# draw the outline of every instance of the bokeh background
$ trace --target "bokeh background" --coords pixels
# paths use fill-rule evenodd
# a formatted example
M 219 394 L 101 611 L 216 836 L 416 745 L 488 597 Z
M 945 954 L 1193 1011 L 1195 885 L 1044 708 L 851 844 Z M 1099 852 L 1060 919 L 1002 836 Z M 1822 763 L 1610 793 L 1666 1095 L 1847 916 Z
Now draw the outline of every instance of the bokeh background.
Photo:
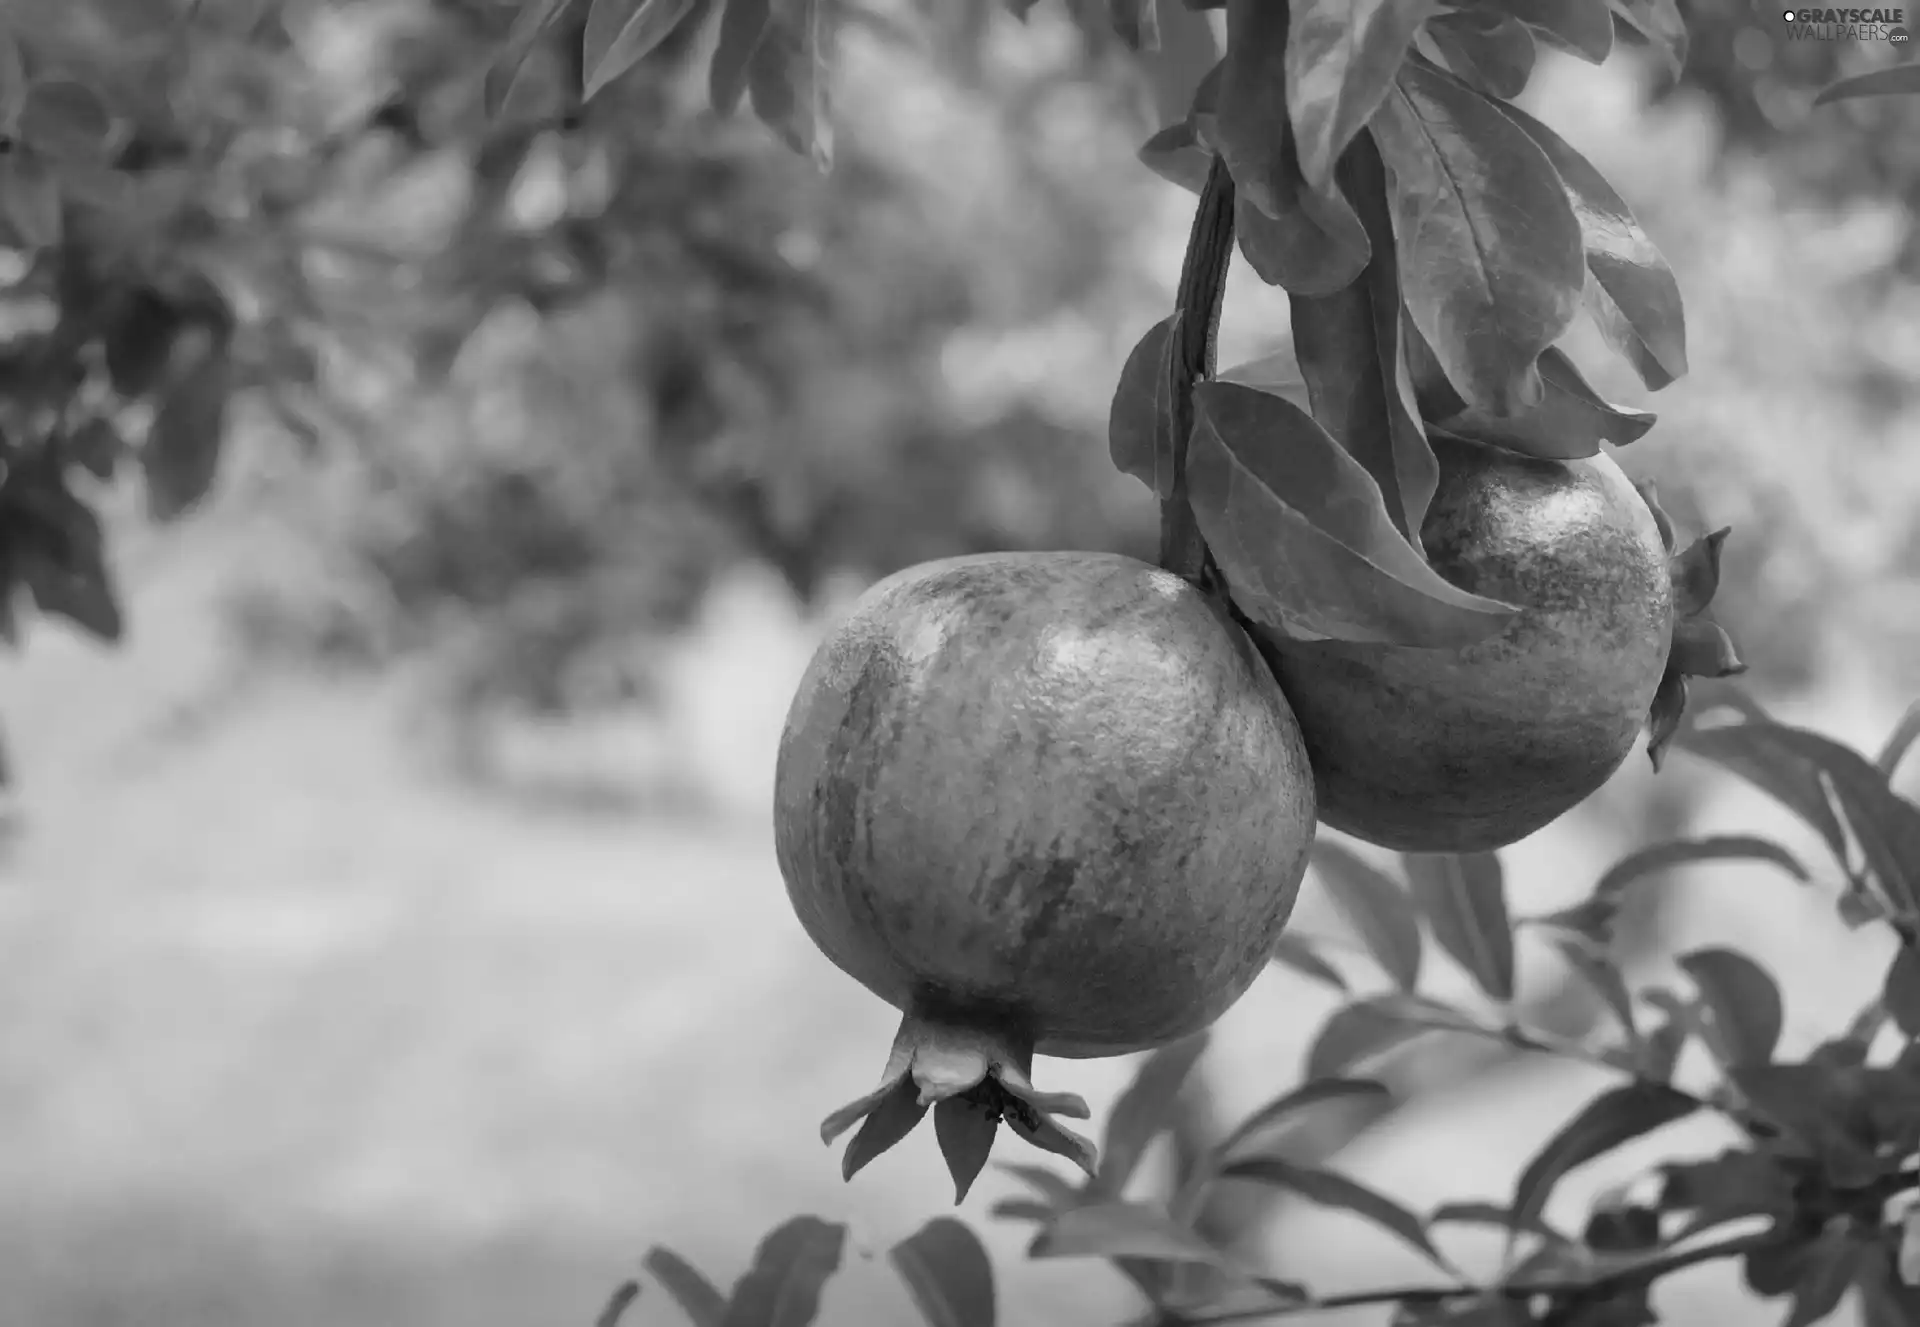
M 1147 493 L 1106 461 L 1107 395 L 1132 340 L 1170 307 L 1191 200 L 1132 155 L 1185 101 L 1216 52 L 1208 20 L 1163 4 L 1166 51 L 1145 66 L 1042 3 L 1023 25 L 990 6 L 862 0 L 837 51 L 834 173 L 823 178 L 753 121 L 705 115 L 705 30 L 677 39 L 578 122 L 542 118 L 542 61 L 563 73 L 567 32 L 534 52 L 530 110 L 484 129 L 474 79 L 512 7 L 424 0 L 252 1 L 190 42 L 173 95 L 183 123 L 221 127 L 200 225 L 155 235 L 150 262 L 199 271 L 234 297 L 265 368 L 233 410 L 216 494 L 184 522 L 155 525 L 134 477 L 87 491 L 107 515 L 130 634 L 114 651 L 44 618 L 0 662 L 0 718 L 15 779 L 0 809 L 0 1319 L 24 1327 L 472 1327 L 585 1322 L 651 1243 L 668 1242 L 725 1283 L 772 1224 L 802 1210 L 849 1222 L 870 1254 L 948 1207 L 932 1140 L 914 1139 L 844 1187 L 816 1121 L 877 1077 L 895 1018 L 813 952 L 788 912 L 771 852 L 767 799 L 783 708 L 824 622 L 872 577 L 926 557 L 998 548 L 1101 547 L 1150 555 L 1156 518 Z M 1545 57 L 1525 103 L 1601 166 L 1670 257 L 1687 296 L 1693 373 L 1652 400 L 1588 337 L 1569 346 L 1602 389 L 1662 417 L 1620 460 L 1689 520 L 1733 525 L 1719 610 L 1752 664 L 1750 687 L 1784 716 L 1873 749 L 1920 686 L 1920 98 L 1808 105 L 1829 78 L 1893 58 L 1886 47 L 1783 41 L 1775 12 L 1737 0 L 1694 0 L 1692 57 L 1677 86 L 1627 48 L 1602 70 Z M 1502 1194 L 1531 1150 L 1596 1084 L 1584 1071 L 1442 1044 L 1395 1067 L 1408 1104 L 1295 1143 L 1417 1205 Z M 1636 975 L 1665 980 L 1676 950 L 1733 941 L 1774 963 L 1789 991 L 1787 1048 L 1806 1048 L 1871 995 L 1878 941 L 1834 922 L 1828 896 L 1749 871 L 1700 869 L 1647 892 L 1622 927 Z M 1681 756 L 1657 780 L 1637 756 L 1593 802 L 1504 855 L 1519 912 L 1573 899 L 1622 851 L 1687 828 L 1783 834 L 1779 812 Z M 1332 997 L 1275 970 L 1219 1025 L 1186 1126 L 1198 1138 L 1289 1082 Z M 1275 1268 L 1333 1290 L 1419 1277 L 1419 1267 L 1359 1223 L 1248 1196 L 1212 1215 Z M 1008 1181 L 991 1171 L 962 1210 L 996 1251 L 1006 1323 L 1105 1327 L 1139 1306 L 1104 1265 L 1025 1263 L 1024 1230 L 987 1219 Z M 889 1327 L 917 1320 L 881 1261 L 855 1260 L 829 1292 L 825 1322 Z M 1235 268 L 1222 362 L 1285 345 L 1285 299 Z M 1704 1268 L 1661 1292 L 1675 1324 L 1751 1321 L 1732 1272 Z M 1546 953 L 1522 952 L 1532 1018 L 1577 1033 L 1596 1013 Z M 168 6 L 146 0 L 20 0 L 75 17 L 75 40 L 109 44 Z M 1712 1146 L 1706 1127 L 1672 1130 L 1565 1186 L 1566 1212 L 1663 1151 Z M 1101 1116 L 1132 1064 L 1042 1064 L 1046 1086 L 1086 1092 Z M 631 1311 L 636 1327 L 679 1321 L 657 1291 Z M 1338 935 L 1310 882 L 1299 926 Z

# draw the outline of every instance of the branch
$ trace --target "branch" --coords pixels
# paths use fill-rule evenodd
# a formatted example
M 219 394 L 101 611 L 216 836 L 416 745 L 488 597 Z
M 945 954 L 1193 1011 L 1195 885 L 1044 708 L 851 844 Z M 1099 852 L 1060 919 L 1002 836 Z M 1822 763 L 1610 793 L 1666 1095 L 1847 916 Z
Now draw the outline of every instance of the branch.
M 1194 426 L 1193 386 L 1211 377 L 1215 369 L 1215 344 L 1224 301 L 1225 279 L 1233 250 L 1235 185 L 1225 164 L 1216 154 L 1197 206 L 1178 287 L 1170 388 L 1171 416 L 1172 491 L 1161 507 L 1161 565 L 1204 589 L 1216 588 L 1220 578 L 1190 507 L 1186 476 L 1187 446 Z
M 1490 1295 L 1521 1302 L 1535 1298 L 1601 1295 L 1627 1288 L 1647 1285 L 1667 1275 L 1700 1264 L 1737 1257 L 1791 1243 L 1797 1236 L 1792 1230 L 1768 1229 L 1661 1255 L 1582 1280 L 1558 1282 L 1512 1282 L 1494 1286 L 1409 1286 L 1329 1296 L 1302 1303 L 1230 1311 L 1185 1319 L 1189 1327 L 1202 1327 L 1338 1309 L 1411 1303 L 1429 1305 Z

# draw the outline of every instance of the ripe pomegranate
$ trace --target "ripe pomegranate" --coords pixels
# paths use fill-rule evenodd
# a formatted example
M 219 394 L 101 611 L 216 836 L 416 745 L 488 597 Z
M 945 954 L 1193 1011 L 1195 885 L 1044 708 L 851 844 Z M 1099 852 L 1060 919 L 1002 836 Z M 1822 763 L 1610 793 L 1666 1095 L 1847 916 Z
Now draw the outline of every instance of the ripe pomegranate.
M 1743 669 L 1725 633 L 1705 614 L 1717 584 L 1721 530 L 1675 555 L 1672 529 L 1650 488 L 1638 490 L 1610 457 L 1543 461 L 1435 433 L 1440 483 L 1420 532 L 1432 566 L 1454 585 L 1522 608 L 1502 633 L 1459 650 L 1264 639 L 1261 645 L 1301 723 L 1316 775 L 1321 821 L 1373 844 L 1410 852 L 1469 852 L 1503 847 L 1543 827 L 1588 796 L 1618 769 L 1651 716 L 1655 768 L 1684 705 L 1686 675 L 1725 676 Z
M 879 1087 L 824 1121 L 826 1142 L 864 1119 L 843 1158 L 846 1178 L 903 1138 L 932 1107 L 936 1133 L 961 1197 L 986 1161 L 998 1123 L 1093 1172 L 1095 1147 L 1053 1117 L 1088 1117 L 1080 1097 L 1036 1091 L 1029 1077 L 1034 1054 L 1093 1059 L 1158 1046 L 1208 1026 L 1243 994 L 1265 963 L 1294 903 L 1315 826 L 1312 779 L 1296 721 L 1267 668 L 1225 609 L 1178 577 L 1122 555 L 1057 552 L 959 557 L 918 565 L 874 584 L 821 646 L 800 683 L 780 742 L 775 781 L 776 852 L 792 905 L 806 932 L 833 963 L 904 1014 Z

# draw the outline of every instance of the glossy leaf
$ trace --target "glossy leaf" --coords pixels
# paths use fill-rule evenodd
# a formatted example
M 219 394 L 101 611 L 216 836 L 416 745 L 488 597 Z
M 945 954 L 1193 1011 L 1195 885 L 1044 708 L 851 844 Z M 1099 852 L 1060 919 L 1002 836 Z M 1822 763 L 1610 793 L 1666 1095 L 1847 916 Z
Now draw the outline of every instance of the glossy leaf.
M 1681 955 L 1676 962 L 1694 982 L 1709 1017 L 1702 1031 L 1717 1058 L 1730 1069 L 1768 1063 L 1776 1049 L 1784 1026 L 1784 1006 L 1778 985 L 1767 971 L 1748 956 L 1727 948 L 1703 948 Z
M 1683 303 L 1675 275 L 1627 204 L 1590 162 L 1543 122 L 1514 107 L 1506 107 L 1506 114 L 1543 150 L 1561 180 L 1579 222 L 1589 276 L 1583 296 L 1588 311 L 1610 345 L 1626 358 L 1647 388 L 1658 390 L 1685 374 L 1688 367 Z
M 1340 843 L 1318 837 L 1310 850 L 1310 863 L 1335 909 L 1385 973 L 1404 991 L 1413 991 L 1418 983 L 1422 957 L 1422 940 L 1413 898 L 1399 882 Z
M 1414 899 L 1427 920 L 1437 944 L 1462 966 L 1483 992 L 1502 1005 L 1514 999 L 1515 965 L 1511 919 L 1506 904 L 1503 871 L 1497 854 L 1485 852 L 1468 854 L 1402 854 Z
M 699 1271 L 673 1251 L 663 1246 L 653 1246 L 643 1260 L 644 1269 L 659 1283 L 694 1327 L 722 1327 L 726 1314 L 726 1300 L 718 1288 Z
M 887 1255 L 929 1327 L 996 1327 L 997 1310 L 994 1274 L 988 1254 L 970 1227 L 952 1217 L 936 1217 L 890 1249 Z
M 1351 1075 L 1352 1071 L 1398 1049 L 1430 1032 L 1443 1031 L 1482 1034 L 1485 1030 L 1464 1013 L 1438 1001 L 1407 994 L 1366 997 L 1342 1007 L 1327 1019 L 1307 1052 L 1303 1076 L 1313 1080 Z
M 1444 13 L 1429 21 L 1426 31 L 1453 73 L 1493 96 L 1511 100 L 1525 91 L 1534 69 L 1537 48 L 1530 30 L 1514 16 L 1469 10 Z
M 1920 949 L 1903 943 L 1890 964 L 1884 985 L 1882 1000 L 1886 1010 L 1903 1034 L 1910 1038 L 1920 1037 Z
M 1438 7 L 1429 0 L 1294 0 L 1285 52 L 1287 118 L 1297 140 L 1302 174 L 1311 187 L 1325 192 L 1332 187 L 1335 167 L 1345 149 L 1386 100 L 1405 61 L 1415 33 Z
M 1310 941 L 1292 932 L 1285 932 L 1276 940 L 1272 954 L 1272 963 L 1345 994 L 1351 991 L 1345 977 L 1314 948 Z
M 1294 1164 L 1276 1157 L 1258 1156 L 1234 1161 L 1222 1168 L 1221 1178 L 1246 1180 L 1286 1190 L 1317 1204 L 1351 1212 L 1385 1229 L 1441 1266 L 1448 1266 L 1432 1242 L 1421 1219 L 1398 1202 L 1349 1177 L 1327 1169 Z
M 1191 124 L 1184 121 L 1167 126 L 1150 137 L 1137 152 L 1138 159 L 1161 177 L 1197 195 L 1202 191 L 1213 160 L 1211 152 L 1201 145 Z
M 709 68 L 709 100 L 714 110 L 723 115 L 732 115 L 747 89 L 749 65 L 769 26 L 771 15 L 771 0 L 725 0 L 716 47 Z
M 750 1270 L 736 1283 L 722 1327 L 808 1327 L 817 1317 L 823 1286 L 840 1268 L 847 1237 L 847 1226 L 801 1215 L 779 1226 L 761 1242 Z
M 1577 311 L 1587 274 L 1581 228 L 1547 154 L 1497 106 L 1460 80 L 1420 60 L 1410 61 L 1372 122 L 1373 133 L 1396 180 L 1396 248 L 1407 311 L 1464 403 L 1503 417 L 1540 404 L 1545 388 L 1535 361 L 1565 332 Z
M 1701 1102 L 1664 1085 L 1638 1082 L 1602 1092 L 1556 1133 L 1525 1168 L 1517 1183 L 1511 1207 L 1516 1226 L 1523 1227 L 1540 1218 L 1558 1182 L 1573 1170 L 1632 1141 L 1696 1112 Z
M 1840 79 L 1821 90 L 1812 103 L 1817 107 L 1838 101 L 1865 97 L 1899 95 L 1920 95 L 1920 64 L 1903 63 Z
M 1916 741 L 1920 741 L 1920 702 L 1916 702 L 1906 710 L 1877 757 L 1876 766 L 1891 780 L 1898 771 Z
M 772 13 L 768 26 L 748 63 L 748 92 L 755 113 L 795 152 L 809 156 L 820 170 L 829 169 L 833 158 L 833 134 L 829 95 L 829 53 L 833 33 L 831 25 L 832 0 L 785 0 Z
M 499 119 L 513 106 L 515 92 L 522 86 L 520 77 L 529 55 L 540 34 L 571 6 L 574 0 L 523 0 L 509 33 L 493 63 L 486 73 L 483 86 L 483 108 L 489 119 Z
M 1369 242 L 1356 214 L 1343 198 L 1330 200 L 1302 186 L 1293 207 L 1279 218 L 1268 216 L 1247 200 L 1235 198 L 1237 245 L 1251 270 L 1265 282 L 1299 296 L 1325 295 L 1345 288 L 1360 276 L 1370 257 Z
M 1204 1031 L 1163 1046 L 1144 1060 L 1131 1083 L 1115 1102 L 1101 1143 L 1099 1168 L 1087 1191 L 1091 1199 L 1117 1198 L 1133 1176 L 1150 1143 L 1172 1122 L 1176 1102 L 1190 1074 L 1207 1047 L 1209 1035 Z
M 1410 340 L 1414 381 L 1422 415 L 1447 433 L 1524 455 L 1556 460 L 1590 457 L 1600 452 L 1602 442 L 1625 447 L 1645 435 L 1658 419 L 1653 413 L 1616 405 L 1600 396 L 1563 351 L 1551 346 L 1535 362 L 1544 387 L 1541 402 L 1505 419 L 1464 405 L 1447 381 L 1430 348 Z
M 1144 1203 L 1113 1202 L 1077 1208 L 1060 1214 L 1029 1246 L 1029 1256 L 1036 1258 L 1122 1257 L 1161 1262 L 1202 1264 L 1225 1270 L 1229 1267 L 1222 1251 L 1206 1243 L 1197 1234 L 1172 1220 L 1163 1209 Z
M 1174 333 L 1180 319 L 1177 312 L 1151 327 L 1131 351 L 1119 375 L 1109 413 L 1109 450 L 1114 467 L 1146 484 L 1161 501 L 1171 496 L 1173 489 L 1172 423 L 1169 399 Z
M 232 391 L 232 365 L 222 347 L 212 343 L 168 389 L 153 418 L 139 456 L 145 478 L 148 511 L 156 521 L 173 521 L 193 509 L 212 489 L 223 453 Z
M 1688 32 L 1675 0 L 1612 0 L 1615 12 L 1643 37 L 1670 77 L 1678 80 L 1685 66 L 1688 49 Z
M 1399 341 L 1402 319 L 1387 178 L 1372 138 L 1364 133 L 1353 142 L 1337 170 L 1337 180 L 1365 230 L 1372 257 L 1358 279 L 1336 293 L 1316 297 L 1296 293 L 1289 303 L 1295 362 L 1308 393 L 1313 418 L 1359 462 L 1379 488 L 1395 525 L 1416 549 L 1427 508 L 1438 485 L 1439 466 L 1420 422 L 1418 405 L 1403 366 Z
M 582 37 L 583 100 L 590 100 L 605 87 L 629 71 L 667 39 L 692 10 L 695 0 L 591 0 Z
M 67 79 L 50 79 L 30 85 L 19 114 L 16 132 L 19 140 L 50 159 L 83 162 L 104 160 L 110 152 L 114 128 L 113 117 L 100 97 L 85 84 Z
M 1614 22 L 1608 0 L 1498 0 L 1498 9 L 1518 18 L 1553 45 L 1592 64 L 1601 64 L 1610 56 L 1614 42 Z
M 1207 382 L 1195 387 L 1198 422 L 1187 462 L 1193 513 L 1243 613 L 1283 634 L 1304 630 L 1310 637 L 1424 646 L 1464 645 L 1498 632 L 1516 610 L 1458 589 L 1441 578 L 1395 528 L 1378 489 L 1364 469 L 1304 412 L 1280 397 L 1231 383 Z

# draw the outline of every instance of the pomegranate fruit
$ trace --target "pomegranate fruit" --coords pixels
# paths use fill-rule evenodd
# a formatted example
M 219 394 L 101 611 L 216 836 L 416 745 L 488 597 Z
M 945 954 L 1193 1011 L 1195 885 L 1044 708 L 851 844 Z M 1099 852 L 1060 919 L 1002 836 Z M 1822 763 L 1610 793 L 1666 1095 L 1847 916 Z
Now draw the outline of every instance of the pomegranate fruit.
M 1056 1121 L 1089 1115 L 1080 1097 L 1036 1091 L 1030 1079 L 1032 1056 L 1107 1057 L 1161 1045 L 1206 1027 L 1237 1000 L 1263 967 L 1295 901 L 1315 826 L 1312 777 L 1294 715 L 1251 642 L 1220 605 L 1178 577 L 1122 555 L 1057 552 L 968 556 L 918 565 L 874 584 L 818 649 L 796 692 L 780 743 L 775 778 L 776 853 L 792 905 L 806 932 L 832 962 L 904 1014 L 878 1088 L 825 1120 L 826 1142 L 864 1120 L 843 1156 L 846 1178 L 899 1141 L 932 1109 L 936 1134 L 961 1197 L 984 1165 L 999 1122 L 1093 1173 L 1094 1146 Z
M 1684 705 L 1686 675 L 1725 676 L 1743 669 L 1727 637 L 1705 612 L 1717 585 L 1721 530 L 1675 555 L 1673 531 L 1650 487 L 1638 490 L 1608 455 L 1570 461 L 1539 460 L 1436 433 L 1439 485 L 1420 532 L 1433 568 L 1458 587 L 1515 605 L 1522 610 L 1500 634 L 1459 650 L 1262 639 L 1261 646 L 1301 724 L 1315 770 L 1320 818 L 1325 824 L 1380 846 L 1413 853 L 1493 850 L 1533 833 L 1594 792 L 1626 759 L 1642 726 L 1652 721 L 1655 767 Z

